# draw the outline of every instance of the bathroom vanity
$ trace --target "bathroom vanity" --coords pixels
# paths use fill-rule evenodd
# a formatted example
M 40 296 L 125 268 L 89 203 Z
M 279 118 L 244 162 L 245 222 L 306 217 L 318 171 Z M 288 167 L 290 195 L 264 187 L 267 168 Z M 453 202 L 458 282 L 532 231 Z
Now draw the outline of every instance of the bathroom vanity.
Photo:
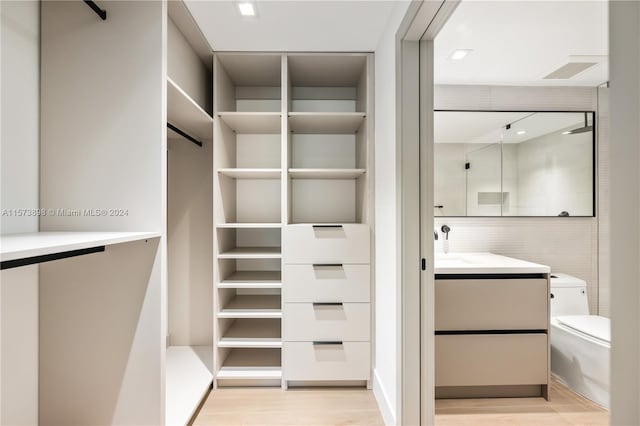
M 435 255 L 435 381 L 437 398 L 518 397 L 538 396 L 549 397 L 549 330 L 550 326 L 549 303 L 549 285 L 550 267 L 490 253 L 453 253 Z

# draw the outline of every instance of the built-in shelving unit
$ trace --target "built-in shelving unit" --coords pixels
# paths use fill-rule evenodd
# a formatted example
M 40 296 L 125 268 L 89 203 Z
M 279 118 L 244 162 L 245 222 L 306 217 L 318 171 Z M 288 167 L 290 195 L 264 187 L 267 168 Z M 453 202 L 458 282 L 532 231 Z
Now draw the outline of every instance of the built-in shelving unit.
M 369 146 L 367 108 L 368 84 L 366 55 L 347 55 L 327 54 L 321 55 L 293 54 L 288 56 L 288 79 L 290 83 L 287 112 L 289 128 L 288 141 L 288 191 L 291 197 L 288 223 L 367 223 L 369 185 L 367 175 Z
M 224 53 L 214 57 L 214 114 L 220 119 L 215 122 L 214 183 L 214 212 L 216 227 L 214 238 L 215 332 L 215 386 L 268 385 L 281 385 L 281 318 L 282 256 L 281 249 L 283 218 L 283 179 L 287 173 L 283 166 L 282 134 L 286 121 L 282 106 L 282 54 L 258 54 Z
M 286 320 L 282 303 L 284 232 L 293 224 L 318 224 L 369 223 L 369 144 L 371 123 L 367 117 L 370 85 L 368 70 L 369 54 L 321 54 L 219 53 L 214 57 L 214 115 L 217 119 L 214 126 L 214 269 L 215 297 L 214 386 L 284 386 L 282 324 Z

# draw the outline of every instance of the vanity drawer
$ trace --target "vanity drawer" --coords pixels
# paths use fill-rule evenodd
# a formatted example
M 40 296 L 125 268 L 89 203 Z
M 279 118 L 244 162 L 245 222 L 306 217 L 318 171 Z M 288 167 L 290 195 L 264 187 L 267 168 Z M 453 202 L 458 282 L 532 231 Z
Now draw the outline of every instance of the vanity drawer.
M 435 280 L 435 330 L 516 330 L 523 329 L 544 330 L 548 329 L 549 315 L 548 307 L 549 303 L 549 293 L 547 279 L 479 279 Z
M 327 340 L 354 341 L 362 341 L 366 342 L 370 340 L 370 303 L 344 303 L 335 305 L 304 303 L 285 303 L 284 309 L 283 340 L 288 341 L 304 341 Z
M 435 335 L 435 386 L 481 386 L 504 385 L 525 385 L 546 384 L 548 380 L 548 346 L 546 334 L 527 334 L 493 335 Z
M 368 264 L 370 260 L 370 230 L 367 224 L 339 224 L 337 225 L 289 225 L 285 227 L 283 244 L 284 250 L 284 262 L 288 264 L 316 264 L 320 263 L 355 264 Z
M 284 342 L 284 356 L 285 363 L 284 374 L 285 380 L 370 380 L 370 344 L 366 342 L 345 342 L 334 344 L 338 342 L 325 342 L 329 344 L 307 342 Z
M 317 264 L 315 265 L 284 265 L 284 281 L 283 296 L 284 302 L 370 302 L 370 265 L 324 264 Z

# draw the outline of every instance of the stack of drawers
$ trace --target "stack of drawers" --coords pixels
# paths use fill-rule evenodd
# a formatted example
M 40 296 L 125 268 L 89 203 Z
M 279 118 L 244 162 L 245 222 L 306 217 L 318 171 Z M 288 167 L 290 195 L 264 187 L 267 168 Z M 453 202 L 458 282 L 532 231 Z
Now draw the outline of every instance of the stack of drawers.
M 346 224 L 342 225 L 288 225 L 284 232 L 283 312 L 283 372 L 285 383 L 293 381 L 370 381 L 371 353 L 370 349 L 371 323 L 370 234 L 368 225 Z

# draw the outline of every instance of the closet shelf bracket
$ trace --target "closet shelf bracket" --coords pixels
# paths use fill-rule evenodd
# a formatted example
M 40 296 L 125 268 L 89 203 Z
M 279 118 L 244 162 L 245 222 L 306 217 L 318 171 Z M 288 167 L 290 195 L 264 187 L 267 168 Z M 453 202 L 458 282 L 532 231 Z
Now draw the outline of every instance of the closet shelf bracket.
M 107 12 L 99 7 L 94 1 L 90 0 L 84 0 L 85 3 L 100 17 L 103 21 L 106 20 L 107 14 Z
M 175 126 L 170 123 L 167 123 L 167 127 L 180 135 L 191 142 L 201 147 L 204 146 L 202 142 L 196 139 L 182 130 Z

